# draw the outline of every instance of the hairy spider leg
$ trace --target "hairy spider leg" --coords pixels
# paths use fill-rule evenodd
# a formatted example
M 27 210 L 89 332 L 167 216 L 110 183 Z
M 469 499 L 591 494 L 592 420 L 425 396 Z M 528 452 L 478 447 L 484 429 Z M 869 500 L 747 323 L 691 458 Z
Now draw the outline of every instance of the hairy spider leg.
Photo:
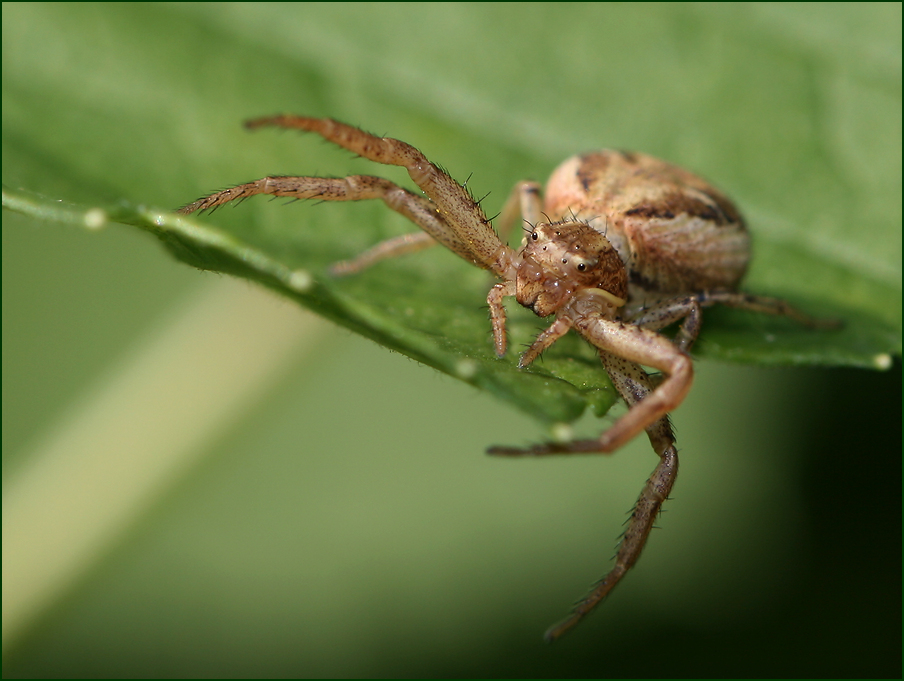
M 397 236 L 378 243 L 355 257 L 335 263 L 330 269 L 331 275 L 344 276 L 358 273 L 384 260 L 424 250 L 439 243 L 426 232 L 415 232 Z M 523 216 L 523 223 L 534 224 L 540 219 L 540 185 L 535 182 L 521 181 L 513 188 L 499 216 L 497 230 L 501 243 L 508 243 L 511 231 L 516 221 Z
M 639 559 L 662 505 L 672 490 L 678 471 L 678 459 L 674 435 L 667 416 L 663 416 L 645 428 L 655 453 L 661 458 L 644 486 L 633 508 L 618 546 L 613 567 L 573 609 L 569 616 L 549 629 L 545 634 L 546 641 L 552 642 L 570 630 L 602 602 Z M 632 410 L 655 390 L 649 376 L 639 365 L 600 349 L 600 358 L 618 392 Z M 587 453 L 604 451 L 598 440 L 584 440 L 525 449 L 516 449 L 495 447 L 488 450 L 492 454 L 511 456 Z
M 268 177 L 220 191 L 180 208 L 178 212 L 183 214 L 212 209 L 229 202 L 260 194 L 299 199 L 317 199 L 325 201 L 355 201 L 381 198 L 388 207 L 404 216 L 419 226 L 431 237 L 462 257 L 471 260 L 475 256 L 445 222 L 429 199 L 416 195 L 388 180 L 376 176 L 356 175 L 342 178 L 333 178 L 290 176 L 278 176 Z
M 702 309 L 720 304 L 739 309 L 777 316 L 784 316 L 811 328 L 837 329 L 840 325 L 836 320 L 816 319 L 796 309 L 784 300 L 727 290 L 711 290 L 677 297 L 661 301 L 642 309 L 628 318 L 629 322 L 647 329 L 658 331 L 684 319 L 673 342 L 683 351 L 688 352 L 698 337 L 702 322 Z
M 369 160 L 384 164 L 405 167 L 413 181 L 423 190 L 432 203 L 436 216 L 457 238 L 456 252 L 480 267 L 503 277 L 509 268 L 508 259 L 515 253 L 503 245 L 481 208 L 465 188 L 454 180 L 443 170 L 431 162 L 416 148 L 400 140 L 372 135 L 352 126 L 327 118 L 314 118 L 289 115 L 280 115 L 249 120 L 245 124 L 248 129 L 271 126 L 315 132 L 325 139 Z

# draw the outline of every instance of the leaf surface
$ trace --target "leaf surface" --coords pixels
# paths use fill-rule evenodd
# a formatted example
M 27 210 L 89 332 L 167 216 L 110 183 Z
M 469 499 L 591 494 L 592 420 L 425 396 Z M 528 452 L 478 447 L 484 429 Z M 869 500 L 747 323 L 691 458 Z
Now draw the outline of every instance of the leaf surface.
M 26 51 L 27 34 L 4 34 L 4 45 L 27 62 L 5 70 L 4 85 L 4 206 L 34 216 L 82 224 L 99 216 L 149 231 L 184 263 L 260 282 L 345 327 L 488 391 L 547 422 L 574 421 L 589 404 L 601 415 L 616 398 L 590 347 L 574 338 L 564 339 L 525 372 L 515 368 L 518 347 L 528 344 L 544 324 L 524 311 L 511 311 L 512 351 L 503 361 L 494 357 L 485 309 L 487 276 L 439 249 L 381 264 L 353 278 L 328 277 L 327 266 L 412 227 L 380 205 L 283 205 L 260 198 L 201 217 L 180 218 L 153 206 L 174 208 L 216 188 L 271 174 L 381 174 L 410 186 L 399 170 L 377 167 L 308 136 L 270 131 L 247 133 L 239 126 L 244 117 L 283 111 L 332 116 L 411 142 L 473 189 L 490 215 L 498 211 L 515 180 L 544 177 L 565 156 L 594 147 L 637 148 L 694 168 L 733 195 L 750 221 L 757 251 L 746 289 L 784 298 L 815 315 L 843 319 L 844 330 L 819 333 L 784 320 L 724 310 L 709 311 L 695 354 L 702 358 L 766 364 L 884 367 L 900 349 L 900 144 L 880 145 L 880 139 L 900 137 L 900 63 L 854 39 L 844 45 L 859 61 L 833 73 L 840 60 L 835 44 L 808 33 L 794 42 L 769 27 L 769 10 L 750 10 L 751 30 L 773 37 L 782 68 L 748 64 L 752 38 L 730 41 L 701 34 L 693 49 L 721 57 L 696 68 L 693 81 L 673 80 L 659 72 L 670 50 L 689 55 L 689 37 L 636 57 L 629 79 L 607 71 L 607 95 L 584 91 L 596 65 L 620 63 L 623 39 L 581 40 L 582 60 L 569 65 L 531 64 L 531 77 L 553 94 L 569 92 L 584 105 L 524 107 L 515 88 L 489 91 L 478 74 L 433 70 L 434 54 L 418 65 L 396 61 L 392 49 L 372 53 L 371 42 L 393 22 L 416 21 L 421 7 L 402 19 L 392 11 L 373 16 L 371 31 L 359 26 L 361 43 L 308 32 L 307 16 L 263 6 L 249 16 L 231 5 L 220 8 L 143 6 L 105 10 L 102 25 L 114 34 L 134 34 L 138 50 L 109 55 L 101 70 L 78 81 L 64 80 L 54 69 L 54 56 Z M 67 16 L 84 23 L 84 13 L 63 6 L 27 9 L 19 6 L 5 13 L 33 12 L 45 40 L 78 59 L 81 47 L 68 36 Z M 610 106 L 612 99 L 635 94 L 634 107 L 642 111 L 650 88 L 674 111 L 668 125 Z M 351 78 L 321 51 L 329 43 L 363 79 L 359 103 L 335 101 L 335 87 Z M 173 48 L 152 63 L 138 57 L 151 46 L 136 26 L 180 26 L 169 37 Z M 649 21 L 651 37 L 696 11 L 682 6 Z M 225 83 L 205 81 L 191 65 L 219 59 Z M 353 19 L 324 6 L 310 11 L 341 23 L 344 36 L 354 34 Z M 293 76 L 292 87 L 256 75 L 273 68 Z M 791 15 L 782 17 L 784 30 L 804 30 Z M 223 42 L 244 46 L 223 56 L 217 49 Z M 493 25 L 499 8 L 485 8 L 485 25 Z M 264 23 L 273 22 L 265 42 L 259 38 Z M 58 199 L 73 201 L 72 209 L 58 210 Z M 717 24 L 726 18 L 717 12 L 705 20 Z M 80 24 L 89 36 L 100 27 Z M 465 44 L 480 44 L 470 33 Z

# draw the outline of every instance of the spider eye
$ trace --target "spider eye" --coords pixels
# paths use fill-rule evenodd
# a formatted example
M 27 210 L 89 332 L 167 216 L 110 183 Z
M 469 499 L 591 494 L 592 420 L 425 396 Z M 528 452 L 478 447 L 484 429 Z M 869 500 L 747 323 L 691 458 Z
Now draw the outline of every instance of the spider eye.
M 586 269 L 586 267 L 585 263 L 580 263 L 577 265 L 577 269 L 582 272 Z
M 535 241 L 538 239 L 538 235 L 537 232 L 533 231 L 535 232 L 531 232 L 531 239 Z

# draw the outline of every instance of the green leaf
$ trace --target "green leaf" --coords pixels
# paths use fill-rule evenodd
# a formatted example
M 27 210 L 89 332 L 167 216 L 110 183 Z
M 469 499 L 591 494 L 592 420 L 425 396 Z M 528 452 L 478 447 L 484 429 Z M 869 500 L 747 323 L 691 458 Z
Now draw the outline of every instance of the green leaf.
M 381 264 L 355 277 L 338 280 L 326 275 L 327 265 L 410 228 L 379 205 L 273 206 L 262 200 L 188 220 L 138 206 L 176 206 L 218 187 L 269 174 L 400 173 L 362 161 L 297 134 L 247 133 L 239 127 L 244 116 L 287 110 L 314 115 L 327 114 L 410 141 L 469 184 L 491 214 L 499 209 L 512 183 L 525 177 L 542 177 L 567 155 L 593 146 L 631 147 L 660 155 L 716 178 L 749 214 L 758 250 L 746 289 L 787 298 L 811 313 L 845 321 L 843 331 L 817 332 L 783 320 L 722 311 L 709 314 L 697 350 L 698 356 L 754 363 L 886 367 L 901 347 L 900 247 L 900 201 L 900 145 L 877 143 L 900 133 L 900 83 L 885 55 L 878 52 L 825 83 L 810 71 L 810 61 L 836 64 L 834 49 L 816 39 L 787 55 L 775 75 L 751 70 L 746 62 L 747 45 L 700 35 L 679 40 L 670 49 L 720 55 L 685 83 L 659 73 L 667 47 L 636 54 L 632 82 L 613 75 L 605 93 L 586 90 L 592 72 L 576 66 L 619 62 L 620 39 L 582 41 L 583 61 L 562 70 L 530 64 L 545 97 L 569 105 L 528 109 L 510 93 L 489 93 L 475 74 L 449 73 L 445 83 L 427 80 L 428 64 L 411 73 L 379 71 L 389 56 L 369 61 L 367 44 L 338 45 L 366 78 L 360 105 L 332 102 L 331 91 L 342 79 L 310 42 L 323 44 L 323 37 L 289 38 L 306 27 L 300 16 L 265 6 L 249 17 L 228 6 L 212 17 L 199 7 L 185 10 L 186 26 L 170 37 L 176 47 L 150 69 L 138 54 L 117 55 L 105 76 L 69 83 L 54 77 L 52 57 L 28 54 L 30 69 L 12 69 L 4 79 L 4 170 L 7 186 L 22 186 L 52 198 L 28 199 L 10 189 L 5 206 L 40 217 L 80 222 L 96 206 L 112 219 L 152 232 L 179 259 L 198 268 L 219 271 L 261 282 L 332 320 L 382 344 L 493 393 L 537 417 L 550 422 L 575 420 L 588 402 L 601 415 L 616 397 L 589 347 L 575 341 L 560 342 L 529 370 L 517 371 L 514 351 L 503 361 L 493 357 L 483 302 L 489 281 L 449 253 L 432 252 Z M 240 35 L 249 39 L 248 47 L 224 57 L 230 88 L 224 107 L 223 84 L 196 79 L 188 63 L 219 58 L 217 45 Z M 657 100 L 670 110 L 668 125 L 643 121 L 608 102 L 633 95 L 635 109 Z M 543 322 L 515 313 L 512 325 L 514 348 L 529 343 Z M 286 93 L 285 83 L 255 77 L 275 63 L 295 76 L 300 95 Z M 256 43 L 253 27 L 269 20 L 283 24 L 282 38 L 265 46 Z M 150 27 L 179 10 L 147 6 L 137 12 Z M 106 18 L 113 30 L 129 30 L 137 13 L 114 10 Z M 70 51 L 80 49 L 66 39 L 60 17 L 46 25 Z M 50 210 L 60 197 L 81 204 L 68 214 Z M 658 30 L 692 10 L 684 8 L 652 25 Z M 461 101 L 462 88 L 492 108 Z M 213 20 L 201 35 L 190 26 L 202 18 Z M 864 96 L 880 108 L 866 113 L 858 107 Z M 138 93 L 129 89 L 136 80 L 155 85 Z M 389 17 L 379 16 L 383 31 L 393 30 Z M 10 51 L 25 38 L 9 34 Z M 804 96 L 824 88 L 827 97 Z M 19 7 L 6 12 L 43 12 Z
M 3 231 L 73 241 L 53 220 L 86 228 L 118 220 L 130 226 L 90 232 L 99 247 L 148 231 L 185 261 L 257 280 L 395 348 L 506 395 L 541 419 L 570 419 L 589 397 L 601 412 L 611 394 L 591 349 L 577 337 L 565 338 L 528 372 L 515 371 L 513 358 L 543 322 L 514 308 L 512 357 L 493 359 L 484 300 L 487 276 L 439 249 L 380 265 L 356 278 L 329 280 L 324 268 L 410 226 L 379 204 L 291 204 L 259 198 L 200 218 L 183 219 L 166 212 L 214 189 L 272 174 L 381 174 L 410 187 L 404 172 L 364 162 L 308 136 L 241 129 L 244 118 L 280 112 L 330 116 L 413 143 L 469 186 L 493 215 L 518 179 L 542 179 L 570 154 L 601 147 L 642 150 L 697 171 L 732 195 L 748 218 L 756 245 L 747 290 L 785 297 L 811 313 L 846 320 L 843 332 L 812 332 L 783 321 L 719 309 L 708 313 L 698 356 L 768 364 L 879 366 L 901 349 L 901 5 L 285 4 L 4 3 L 3 8 L 3 198 L 18 212 Z M 506 443 L 530 421 L 499 425 L 506 416 L 481 408 L 485 431 L 464 444 L 475 424 L 447 411 L 442 389 L 397 405 L 362 413 L 376 392 L 396 380 L 394 364 L 375 376 L 354 408 L 342 401 L 373 362 L 366 347 L 340 378 L 317 373 L 308 400 L 278 394 L 252 417 L 254 434 L 218 430 L 212 493 L 196 478 L 170 483 L 166 499 L 118 550 L 116 571 L 95 555 L 94 580 L 103 597 L 68 597 L 24 654 L 27 671 L 65 659 L 66 671 L 111 675 L 192 673 L 306 675 L 486 675 L 487 670 L 581 676 L 686 674 L 704 659 L 734 675 L 761 652 L 804 675 L 899 673 L 898 615 L 883 597 L 900 568 L 883 538 L 899 533 L 894 513 L 875 513 L 876 486 L 899 445 L 893 375 L 856 372 L 770 372 L 706 366 L 677 424 L 689 452 L 677 512 L 627 589 L 583 633 L 560 657 L 512 641 L 532 641 L 609 555 L 603 519 L 628 507 L 651 461 L 618 456 L 610 461 L 511 467 L 476 455 L 489 442 Z M 20 381 L 5 383 L 4 406 L 24 451 L 36 404 L 55 422 L 68 396 L 59 384 L 72 377 L 74 347 L 92 343 L 91 371 L 123 348 L 40 328 L 44 313 L 85 317 L 110 281 L 141 266 L 119 255 L 19 261 L 8 248 L 6 276 L 36 267 L 26 311 L 5 327 L 5 368 L 19 369 Z M 646 655 L 650 615 L 665 612 L 685 631 L 721 631 L 716 647 L 679 635 L 657 656 Z M 447 435 L 415 428 L 417 404 L 450 423 L 454 445 L 446 460 L 424 449 Z M 854 529 L 879 551 L 870 566 L 850 566 L 836 542 Z M 847 429 L 826 429 L 825 412 L 841 415 L 853 394 L 878 395 Z M 21 396 L 46 358 L 20 360 L 22 346 L 46 350 L 57 361 L 27 400 Z M 782 581 L 762 580 L 759 557 L 772 550 L 786 558 Z M 524 571 L 486 560 L 510 536 Z M 437 544 L 420 558 L 374 528 Z M 145 289 L 173 291 L 179 270 L 163 268 Z M 79 264 L 89 279 L 100 267 L 108 277 L 60 291 Z M 143 308 L 127 320 L 142 334 L 160 322 Z M 314 583 L 324 604 L 315 617 L 293 616 L 311 601 Z M 379 446 L 342 437 L 355 429 L 378 438 Z M 824 492 L 837 482 L 845 483 L 828 513 Z M 459 563 L 491 578 L 477 589 Z M 378 514 L 397 493 L 404 503 L 393 516 Z M 23 317 L 34 333 L 7 344 Z M 335 663 L 327 669 L 310 662 L 322 648 Z M 302 529 L 313 526 L 331 536 L 318 545 Z M 548 583 L 559 590 L 535 599 L 523 596 Z M 243 652 L 262 666 L 234 666 Z M 324 426 L 317 441 L 303 418 Z M 613 470 L 623 463 L 637 468 L 619 478 Z M 87 327 L 110 312 L 99 304 Z M 317 571 L 336 573 L 324 588 Z M 65 629 L 61 647 L 45 643 Z M 98 323 L 102 339 L 118 330 Z M 169 263 L 152 245 L 150 260 Z M 507 515 L 518 522 L 486 528 Z M 714 599 L 712 579 L 725 580 Z

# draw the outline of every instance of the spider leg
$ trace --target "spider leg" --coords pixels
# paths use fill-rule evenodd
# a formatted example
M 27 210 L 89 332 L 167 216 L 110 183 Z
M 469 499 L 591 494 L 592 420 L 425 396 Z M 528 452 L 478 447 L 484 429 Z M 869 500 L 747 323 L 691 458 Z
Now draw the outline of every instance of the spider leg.
M 488 293 L 487 300 L 489 308 L 496 355 L 501 358 L 505 355 L 507 346 L 506 315 L 503 298 L 509 296 L 514 296 L 516 291 L 516 282 L 511 280 L 495 284 Z
M 638 313 L 628 318 L 629 322 L 646 329 L 658 331 L 680 320 L 684 320 L 675 336 L 674 343 L 683 351 L 688 352 L 698 337 L 702 321 L 702 312 L 700 303 L 696 296 L 692 295 L 665 300 L 643 309 Z
M 621 395 L 629 405 L 629 410 L 595 440 L 578 440 L 566 443 L 545 443 L 526 448 L 494 447 L 489 450 L 491 454 L 512 456 L 578 453 L 613 452 L 680 405 L 689 391 L 693 381 L 693 367 L 690 357 L 678 348 L 667 338 L 651 330 L 594 315 L 574 315 L 567 311 L 559 314 L 568 320 L 569 324 L 601 352 L 638 365 L 647 366 L 663 371 L 664 377 L 653 389 L 646 388 L 628 397 Z M 543 332 L 535 343 L 543 350 L 568 331 L 557 321 Z M 622 394 L 622 389 L 617 384 L 616 389 Z M 525 354 L 530 356 L 533 346 Z
M 344 276 L 360 272 L 383 260 L 403 255 L 421 251 L 436 245 L 438 242 L 426 232 L 415 232 L 400 235 L 378 243 L 362 253 L 349 260 L 345 260 L 334 263 L 330 268 L 330 273 L 336 276 Z
M 524 368 L 534 361 L 538 356 L 552 345 L 560 338 L 564 336 L 572 327 L 572 322 L 567 316 L 559 316 L 549 327 L 540 333 L 528 349 L 524 352 L 519 360 L 518 368 Z
M 617 357 L 627 362 L 650 367 L 663 371 L 665 379 L 651 391 L 646 388 L 629 398 L 622 394 L 629 405 L 629 410 L 598 438 L 599 451 L 612 452 L 679 406 L 689 391 L 693 380 L 693 367 L 690 357 L 679 349 L 668 339 L 651 330 L 598 317 L 591 316 L 574 318 L 573 323 L 576 330 L 600 350 L 605 364 L 609 362 L 602 353 Z M 615 385 L 621 394 L 622 389 Z
M 799 311 L 784 300 L 727 290 L 716 290 L 702 292 L 661 301 L 641 311 L 628 319 L 631 323 L 656 332 L 684 318 L 674 342 L 683 351 L 688 352 L 697 339 L 701 326 L 702 309 L 720 304 L 735 308 L 761 313 L 787 317 L 807 326 L 815 328 L 837 328 L 841 325 L 836 320 L 822 320 L 811 317 Z
M 390 208 L 404 216 L 423 229 L 426 234 L 467 260 L 474 261 L 477 257 L 458 237 L 437 211 L 435 205 L 427 198 L 418 196 L 388 180 L 376 176 L 356 175 L 342 178 L 298 177 L 286 176 L 268 177 L 217 192 L 180 208 L 177 212 L 183 214 L 212 209 L 229 202 L 261 194 L 299 199 L 317 199 L 325 201 L 353 201 L 373 199 L 380 199 Z M 385 245 L 379 244 L 373 249 L 385 249 L 379 257 L 369 256 L 370 263 L 397 253 L 399 249 L 387 253 Z M 419 239 L 414 239 L 414 251 L 420 246 Z
M 815 318 L 799 310 L 784 300 L 776 298 L 749 294 L 741 292 L 718 290 L 717 291 L 697 293 L 696 297 L 701 307 L 709 307 L 715 304 L 720 304 L 739 309 L 778 316 L 785 316 L 807 327 L 822 329 L 834 329 L 842 327 L 840 320 Z
M 541 187 L 537 182 L 529 181 L 521 181 L 514 186 L 499 216 L 498 227 L 499 237 L 503 243 L 508 243 L 511 231 L 520 216 L 522 223 L 534 225 L 541 220 Z
M 413 181 L 424 191 L 431 201 L 438 220 L 447 225 L 457 239 L 458 248 L 456 252 L 481 267 L 503 277 L 511 268 L 512 251 L 502 243 L 480 207 L 466 189 L 455 181 L 444 171 L 432 163 L 416 148 L 397 139 L 377 137 L 352 126 L 328 118 L 315 118 L 287 115 L 279 115 L 246 121 L 248 129 L 270 126 L 315 132 L 325 139 L 368 159 L 380 163 L 405 167 Z
M 500 215 L 499 226 L 499 234 L 503 243 L 507 242 L 510 231 L 520 215 L 525 222 L 532 225 L 540 220 L 540 186 L 537 182 L 523 181 L 516 184 L 513 188 Z M 516 295 L 516 284 L 513 275 L 505 281 L 495 285 L 490 289 L 487 299 L 489 307 L 494 340 L 495 351 L 498 357 L 504 357 L 507 347 L 506 314 L 502 298 Z M 519 368 L 527 365 L 522 357 Z M 544 348 L 540 348 L 536 353 L 537 355 Z M 510 258 L 509 263 L 514 261 Z
M 570 615 L 547 630 L 544 637 L 548 642 L 555 641 L 576 625 L 605 599 L 623 577 L 639 559 L 663 503 L 667 499 L 676 479 L 678 467 L 677 450 L 672 445 L 662 453 L 660 460 L 653 473 L 644 486 L 631 514 L 617 551 L 614 566 L 574 608 Z
M 555 640 L 573 627 L 605 598 L 639 558 L 662 504 L 669 495 L 677 475 L 678 461 L 674 438 L 667 414 L 681 403 L 691 386 L 693 375 L 690 359 L 666 338 L 650 330 L 605 319 L 601 315 L 569 315 L 569 320 L 576 330 L 597 347 L 602 362 L 619 394 L 628 404 L 629 410 L 596 440 L 580 440 L 564 443 L 549 443 L 527 448 L 492 447 L 489 454 L 512 456 L 612 452 L 644 429 L 660 460 L 644 487 L 633 510 L 617 553 L 614 567 L 575 608 L 570 616 L 546 632 L 547 641 Z M 652 366 L 664 372 L 667 377 L 656 387 L 640 365 Z M 555 323 L 548 331 L 552 343 L 560 335 Z
M 677 476 L 678 460 L 673 432 L 667 416 L 662 416 L 645 429 L 654 450 L 661 459 L 644 486 L 631 513 L 617 550 L 613 567 L 574 608 L 569 616 L 549 629 L 544 636 L 548 642 L 554 641 L 571 629 L 604 600 L 628 571 L 639 559 L 662 505 L 669 495 Z M 619 393 L 632 409 L 655 390 L 648 374 L 638 365 L 600 349 L 601 360 Z M 599 440 L 586 440 L 569 443 L 547 445 L 545 451 L 492 448 L 489 453 L 510 455 L 527 454 L 563 454 L 601 451 Z

